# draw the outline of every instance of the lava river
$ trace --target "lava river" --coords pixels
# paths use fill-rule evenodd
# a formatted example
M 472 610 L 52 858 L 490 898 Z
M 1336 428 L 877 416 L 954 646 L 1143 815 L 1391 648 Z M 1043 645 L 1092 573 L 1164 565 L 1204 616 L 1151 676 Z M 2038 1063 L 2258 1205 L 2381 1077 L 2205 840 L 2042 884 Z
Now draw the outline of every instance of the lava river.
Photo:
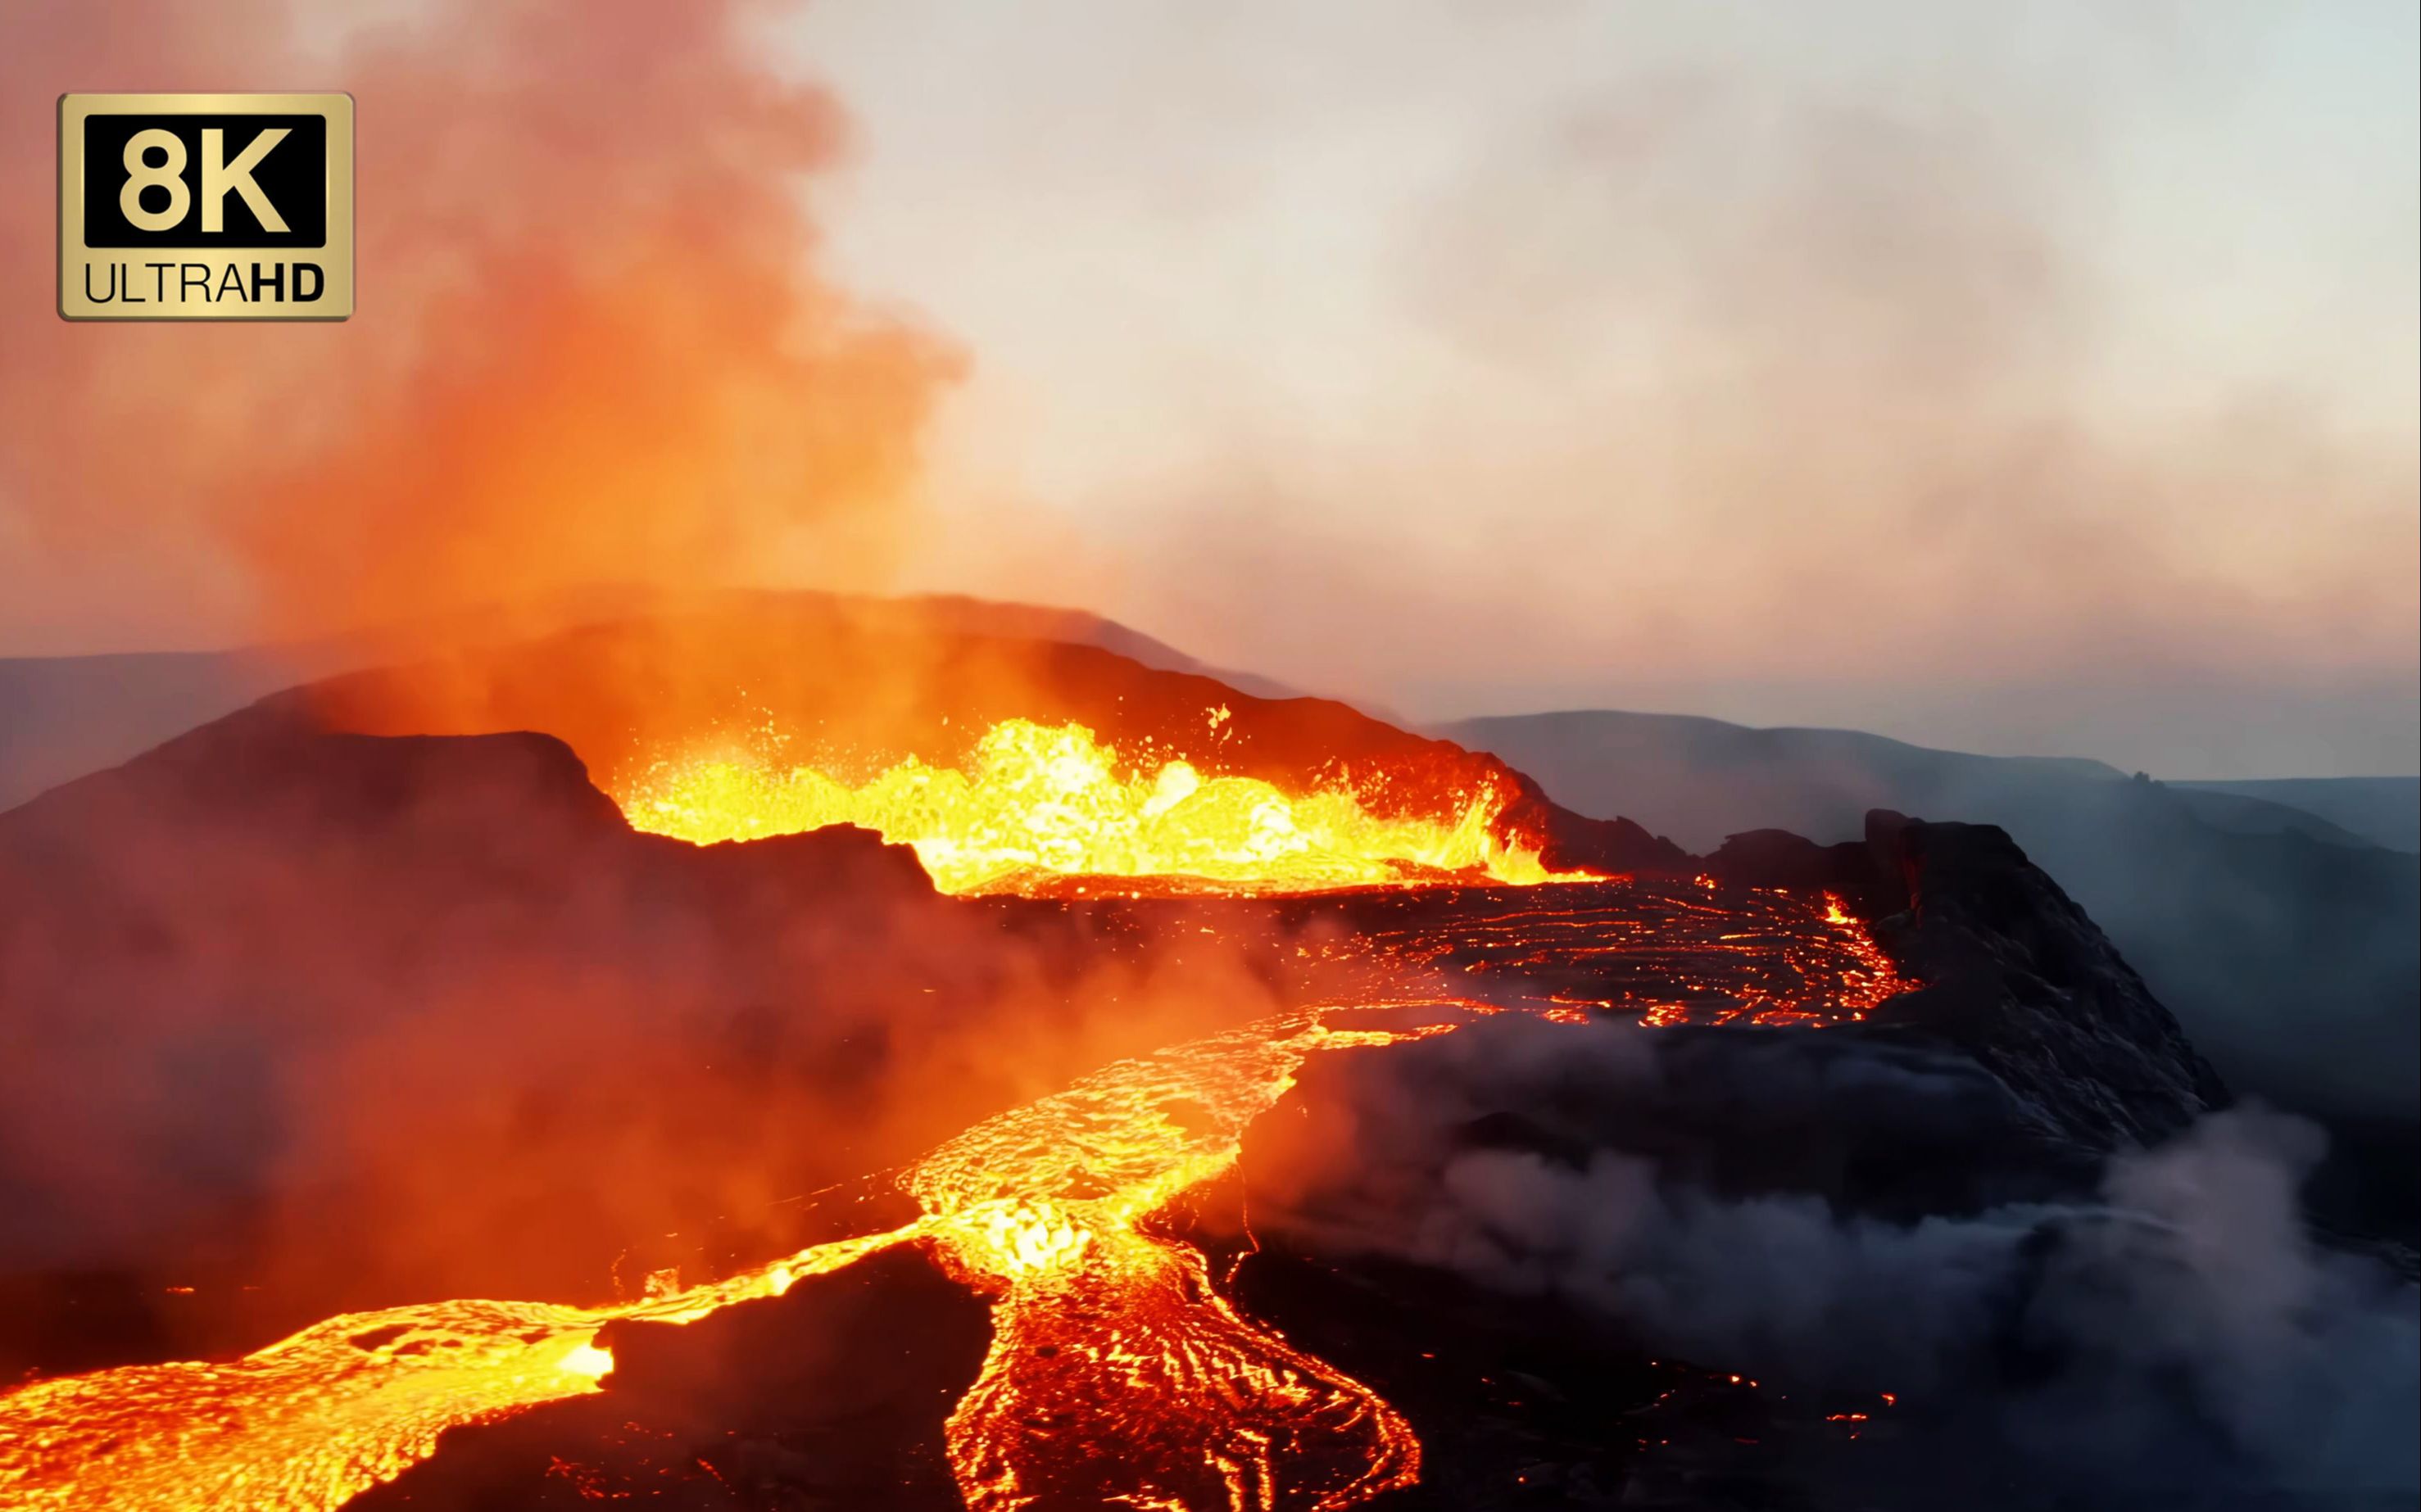
M 0 1399 L 0 1489 L 12 1504 L 52 1508 L 332 1508 L 433 1453 L 442 1431 L 594 1390 L 612 1362 L 594 1340 L 616 1318 L 684 1322 L 903 1242 L 929 1241 L 951 1270 L 993 1296 L 994 1339 L 981 1373 L 947 1422 L 950 1459 L 969 1507 L 1017 1508 L 1042 1493 L 1172 1508 L 1344 1508 L 1417 1478 L 1419 1444 L 1407 1423 L 1369 1390 L 1238 1313 L 1213 1285 L 1202 1254 L 1146 1222 L 1188 1190 L 1231 1168 L 1245 1127 L 1285 1095 L 1306 1055 L 1444 1033 L 1495 1004 L 1441 1001 L 1411 1026 L 1378 1023 L 1422 1005 L 1397 1002 L 1296 1011 L 1107 1068 L 1064 1091 L 978 1124 L 913 1163 L 900 1178 L 922 1214 L 897 1230 L 823 1244 L 711 1285 L 622 1307 L 586 1308 L 535 1302 L 454 1302 L 340 1316 L 235 1362 L 140 1365 L 37 1382 Z M 1854 923 L 1769 893 L 1766 923 L 1727 956 L 1757 984 L 1787 971 L 1809 994 L 1787 1012 L 1851 1019 L 1899 985 Z M 1395 946 L 1418 959 L 1457 949 L 1467 932 L 1497 937 L 1538 911 L 1497 907 Z M 1803 927 L 1795 935 L 1774 927 L 1785 912 Z
M 1858 1019 L 1901 985 L 1862 927 L 1823 899 L 1696 881 L 1559 881 L 1489 833 L 1493 799 L 1431 828 L 1380 823 L 1342 798 L 1321 806 L 1180 774 L 1114 780 L 1071 734 L 1051 750 L 992 753 L 1039 761 L 1077 829 L 1117 832 L 1109 874 L 1136 875 L 1172 855 L 1212 877 L 1264 870 L 1314 885 L 1455 877 L 1462 884 L 1331 895 L 1349 929 L 1332 951 L 1370 966 L 1365 1002 L 1295 1010 L 1103 1068 L 1063 1091 L 979 1123 L 910 1164 L 898 1177 L 918 1215 L 899 1228 L 820 1245 L 703 1286 L 613 1307 L 464 1300 L 340 1316 L 232 1362 L 144 1364 L 38 1381 L 0 1397 L 0 1504 L 40 1508 L 331 1509 L 432 1455 L 444 1430 L 599 1390 L 613 1363 L 598 1334 L 618 1318 L 684 1323 L 899 1244 L 919 1243 L 992 1302 L 993 1336 L 981 1370 L 946 1422 L 947 1455 L 966 1504 L 985 1511 L 1054 1504 L 1267 1512 L 1347 1507 L 1418 1479 L 1421 1449 L 1410 1425 L 1369 1389 L 1235 1310 L 1200 1252 L 1154 1221 L 1186 1192 L 1233 1168 L 1245 1129 L 1289 1091 L 1304 1058 L 1442 1034 L 1483 1012 L 1620 1013 L 1666 1023 L 1710 1011 L 1778 1024 Z M 1036 872 L 1090 870 L 1105 849 L 1057 855 L 1054 834 L 976 825 L 962 814 L 985 793 L 910 768 L 852 789 L 778 777 L 802 810 L 773 831 L 851 817 L 914 842 L 957 890 L 982 891 Z M 693 772 L 646 801 L 664 829 L 706 830 L 719 802 L 762 803 L 758 775 Z M 1414 998 L 1412 980 L 1461 982 Z M 944 843 L 952 825 L 984 844 Z
M 1011 1507 L 1076 1481 L 1147 1507 L 1343 1507 L 1415 1476 L 1418 1446 L 1408 1426 L 1371 1392 L 1236 1313 L 1213 1289 L 1200 1253 L 1146 1230 L 1144 1218 L 1234 1162 L 1243 1128 L 1286 1092 L 1305 1054 L 1443 1031 L 1450 1021 L 1412 1029 L 1339 1027 L 1351 1010 L 1303 1010 L 1111 1067 L 1059 1093 L 976 1126 L 914 1163 L 902 1178 L 923 1215 L 898 1230 L 818 1246 L 710 1286 L 629 1306 L 590 1309 L 542 1303 L 457 1302 L 340 1316 L 233 1363 L 142 1365 L 39 1382 L 0 1400 L 0 1489 L 12 1505 L 66 1508 L 332 1508 L 431 1454 L 444 1429 L 596 1389 L 611 1360 L 593 1341 L 616 1318 L 683 1322 L 902 1242 L 929 1240 L 954 1272 L 994 1294 L 995 1338 L 981 1375 L 948 1422 L 950 1458 L 970 1507 Z

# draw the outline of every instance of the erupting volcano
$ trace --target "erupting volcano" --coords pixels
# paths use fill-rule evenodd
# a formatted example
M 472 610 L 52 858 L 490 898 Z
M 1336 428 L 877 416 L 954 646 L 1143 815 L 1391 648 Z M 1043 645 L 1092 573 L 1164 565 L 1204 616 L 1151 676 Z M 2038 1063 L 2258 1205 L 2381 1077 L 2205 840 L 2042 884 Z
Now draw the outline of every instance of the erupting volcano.
M 2062 1512 L 2414 1505 L 2421 1396 L 2421 823 L 2414 816 L 2411 5 L 2120 8 L 1688 6 L 1054 7 L 724 0 L 9 0 L 0 11 L 0 1512 Z
M 445 1431 L 611 1387 L 613 1324 L 690 1321 L 900 1246 L 920 1247 L 992 1305 L 991 1353 L 946 1419 L 947 1461 L 968 1506 L 1120 1505 L 1205 1509 L 1347 1508 L 1419 1479 L 1422 1450 L 1413 1426 L 1378 1394 L 1248 1316 L 1176 1217 L 1204 1186 L 1232 1173 L 1245 1130 L 1286 1095 L 1308 1055 L 1367 1052 L 1510 1009 L 1567 1019 L 1615 1011 L 1659 1023 L 1747 1016 L 1762 1023 L 1854 1021 L 1905 985 L 1837 898 L 1694 876 L 1600 878 L 1549 860 L 1554 815 L 1505 771 L 1314 705 L 1310 718 L 1356 732 L 1360 759 L 1240 769 L 1234 751 L 1299 740 L 1304 713 L 1230 694 L 1190 720 L 1213 760 L 1188 759 L 1166 725 L 1115 745 L 1073 719 L 998 718 L 944 754 L 783 764 L 690 740 L 691 756 L 621 761 L 605 774 L 631 826 L 709 846 L 855 824 L 911 847 L 943 894 L 999 895 L 1025 909 L 1127 908 L 1141 932 L 1277 932 L 1301 942 L 1284 959 L 1304 983 L 1354 983 L 1351 1000 L 1316 1002 L 1101 1068 L 1061 1092 L 981 1121 L 883 1179 L 914 1201 L 914 1214 L 696 1286 L 607 1307 L 468 1300 L 349 1313 L 227 1363 L 151 1364 L 37 1381 L 0 1400 L 0 1482 L 13 1504 L 62 1508 L 333 1508 L 436 1453 Z M 338 683 L 311 695 L 315 721 L 412 703 Z

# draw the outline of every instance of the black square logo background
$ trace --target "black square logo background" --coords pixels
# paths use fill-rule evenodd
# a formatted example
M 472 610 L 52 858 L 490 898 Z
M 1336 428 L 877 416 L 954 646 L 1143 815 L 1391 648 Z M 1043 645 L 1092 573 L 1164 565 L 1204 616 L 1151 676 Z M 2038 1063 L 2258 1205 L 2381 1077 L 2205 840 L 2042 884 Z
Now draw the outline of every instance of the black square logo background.
M 320 247 L 327 242 L 327 121 L 318 114 L 93 114 L 84 121 L 84 245 L 99 248 Z M 187 148 L 181 178 L 191 196 L 187 214 L 178 225 L 157 232 L 140 230 L 124 218 L 119 196 L 127 178 L 122 157 L 127 142 L 137 132 L 155 128 L 172 132 Z M 284 233 L 265 230 L 241 194 L 229 192 L 223 196 L 224 227 L 214 234 L 202 231 L 199 195 L 203 129 L 223 130 L 225 158 L 236 159 L 262 130 L 284 128 L 290 133 L 262 158 L 250 175 L 289 227 Z

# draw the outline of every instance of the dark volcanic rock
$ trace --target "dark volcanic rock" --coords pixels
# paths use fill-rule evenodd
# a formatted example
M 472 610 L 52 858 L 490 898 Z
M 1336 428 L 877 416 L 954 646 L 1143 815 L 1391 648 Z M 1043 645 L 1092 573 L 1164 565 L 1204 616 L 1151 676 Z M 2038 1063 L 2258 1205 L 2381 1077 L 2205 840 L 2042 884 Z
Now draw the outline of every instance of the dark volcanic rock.
M 1789 832 L 1766 829 L 1733 834 L 1705 860 L 1706 869 L 1713 876 L 1752 885 L 1838 892 L 1868 901 L 1870 913 L 1880 888 L 1904 887 L 1904 879 L 1878 873 L 1864 847 L 1853 844 L 1822 847 Z
M 501 1512 L 644 1498 L 651 1507 L 851 1512 L 874 1507 L 945 1512 L 962 1506 L 946 1458 L 942 1425 L 978 1372 L 992 1335 L 987 1304 L 942 1274 L 920 1248 L 901 1247 L 797 1283 L 783 1297 L 738 1304 L 687 1325 L 611 1324 L 599 1340 L 616 1355 L 601 1395 L 548 1405 L 500 1422 L 447 1431 L 433 1457 L 348 1504 L 358 1512 L 426 1507 Z
M 2097 1150 L 2160 1142 L 2230 1099 L 2223 1082 L 2096 924 L 1996 826 L 1927 822 L 1880 809 L 1868 815 L 1867 842 L 1821 847 L 1780 831 L 1757 831 L 1731 837 L 1706 863 L 1714 875 L 1753 885 L 1835 891 L 1867 918 L 1877 942 L 1921 988 L 1891 1001 L 1852 1033 L 1917 1033 L 1974 1057 L 2063 1135 Z
M 1507 1298 L 1445 1272 L 1363 1256 L 1346 1261 L 1291 1252 L 1280 1239 L 1243 1263 L 1234 1286 L 1241 1305 L 1373 1387 L 1412 1423 L 1425 1448 L 1422 1483 L 1373 1504 L 1396 1512 L 1604 1512 L 1638 1506 L 1706 1512 L 1837 1512 L 1911 1504 L 1878 1493 L 1879 1475 L 1907 1468 L 1876 1457 L 1907 1432 L 1900 1415 L 1873 1391 L 1790 1389 L 1644 1349 L 1581 1310 L 1548 1297 Z M 1942 1478 L 1943 1502 L 1967 1504 L 1954 1477 Z
M 1821 1197 L 1834 1211 L 1910 1223 L 2015 1202 L 2050 1200 L 2090 1191 L 2101 1169 L 2093 1150 L 2066 1135 L 2024 1098 L 1970 1058 L 1918 1037 L 1852 1025 L 1821 1031 L 1757 1031 L 1683 1025 L 1655 1033 L 1633 1081 L 1592 1068 L 1546 1097 L 1474 1122 L 1465 1134 L 1474 1146 L 1547 1151 L 1579 1164 L 1590 1149 L 1615 1149 L 1651 1161 L 1666 1177 L 1726 1198 L 1792 1192 Z
M 1594 819 L 1552 803 L 1526 775 L 1521 775 L 1522 798 L 1507 811 L 1507 821 L 1527 832 L 1544 834 L 1548 842 L 1540 855 L 1550 869 L 1662 875 L 1684 875 L 1694 867 L 1693 859 L 1671 840 L 1654 835 L 1630 818 Z
M 2095 919 L 2234 1090 L 2324 1120 L 2366 1144 L 2400 1123 L 2399 1185 L 2412 1195 L 2421 1095 L 2421 864 L 2410 838 L 2415 779 L 2401 778 L 2405 838 L 2376 836 L 2376 846 L 2317 816 L 2365 828 L 2343 812 L 2288 807 L 2323 788 L 2362 787 L 2368 778 L 2251 785 L 2238 796 L 2136 776 L 2087 760 L 1989 757 L 1926 749 L 1844 730 L 1750 729 L 1688 717 L 1590 711 L 1466 721 L 1437 732 L 1501 756 L 1542 783 L 1557 801 L 1595 816 L 1627 815 L 1694 848 L 1710 848 L 1729 832 L 1763 826 L 1829 841 L 1863 838 L 1865 814 L 1877 809 L 2002 826 Z M 2416 1222 L 2413 1195 L 2406 1197 L 2406 1224 Z
M 1921 1028 L 1964 1050 L 2071 1136 L 2101 1148 L 2163 1141 L 2229 1099 L 2227 1090 L 2170 1014 L 2090 919 L 1995 826 L 1928 823 L 1882 811 L 1869 815 L 1867 848 L 1882 874 L 1905 880 L 1907 910 L 1873 921 L 1877 940 L 1925 987 L 1888 1005 L 1881 1021 Z

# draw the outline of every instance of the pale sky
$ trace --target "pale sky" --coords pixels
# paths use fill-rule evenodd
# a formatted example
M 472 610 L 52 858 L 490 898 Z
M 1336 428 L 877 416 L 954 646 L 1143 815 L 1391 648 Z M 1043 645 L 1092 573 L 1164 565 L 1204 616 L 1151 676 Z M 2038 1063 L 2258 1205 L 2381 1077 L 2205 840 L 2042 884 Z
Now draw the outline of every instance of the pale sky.
M 222 644 L 257 632 L 258 600 L 346 604 L 345 565 L 424 523 L 363 614 L 394 614 L 424 569 L 463 600 L 490 588 L 451 539 L 480 533 L 519 587 L 721 552 L 760 581 L 957 589 L 1094 608 L 1207 660 L 1422 719 L 1603 706 L 1857 727 L 1954 749 L 2094 756 L 2174 778 L 2411 772 L 2421 768 L 2421 132 L 2413 0 L 2045 4 L 1555 0 L 832 0 L 753 6 L 740 40 L 709 12 L 551 0 L 380 0 L 375 8 L 128 0 L 147 16 L 106 25 L 75 0 L 39 0 L 0 22 L 0 108 L 20 155 L 1 162 L 2 310 L 0 654 Z M 58 89 L 345 86 L 358 94 L 364 157 L 362 313 L 343 328 L 62 330 L 49 311 L 50 117 Z M 779 320 L 686 335 L 729 288 L 796 263 Z M 522 314 L 504 275 L 591 279 L 562 319 Z M 705 243 L 685 243 L 691 174 L 742 208 Z M 758 508 L 733 494 L 835 467 L 850 477 Z M 846 136 L 835 165 L 824 116 L 781 92 L 801 80 L 829 86 Z M 665 284 L 666 248 L 688 244 L 708 294 Z M 361 517 L 285 540 L 295 508 Z M 759 545 L 755 516 L 817 527 Z M 876 499 L 904 475 L 915 511 Z
M 1430 716 L 1599 704 L 1875 728 L 1929 743 L 2100 756 L 2179 776 L 2416 769 L 2416 32 L 2412 4 L 2052 6 L 1502 3 L 1239 4 L 826 0 L 780 30 L 780 44 L 835 86 L 857 122 L 851 164 L 815 191 L 843 282 L 918 314 L 965 345 L 973 367 L 945 412 L 935 497 L 955 515 L 931 581 L 1086 603 L 1220 662 Z

